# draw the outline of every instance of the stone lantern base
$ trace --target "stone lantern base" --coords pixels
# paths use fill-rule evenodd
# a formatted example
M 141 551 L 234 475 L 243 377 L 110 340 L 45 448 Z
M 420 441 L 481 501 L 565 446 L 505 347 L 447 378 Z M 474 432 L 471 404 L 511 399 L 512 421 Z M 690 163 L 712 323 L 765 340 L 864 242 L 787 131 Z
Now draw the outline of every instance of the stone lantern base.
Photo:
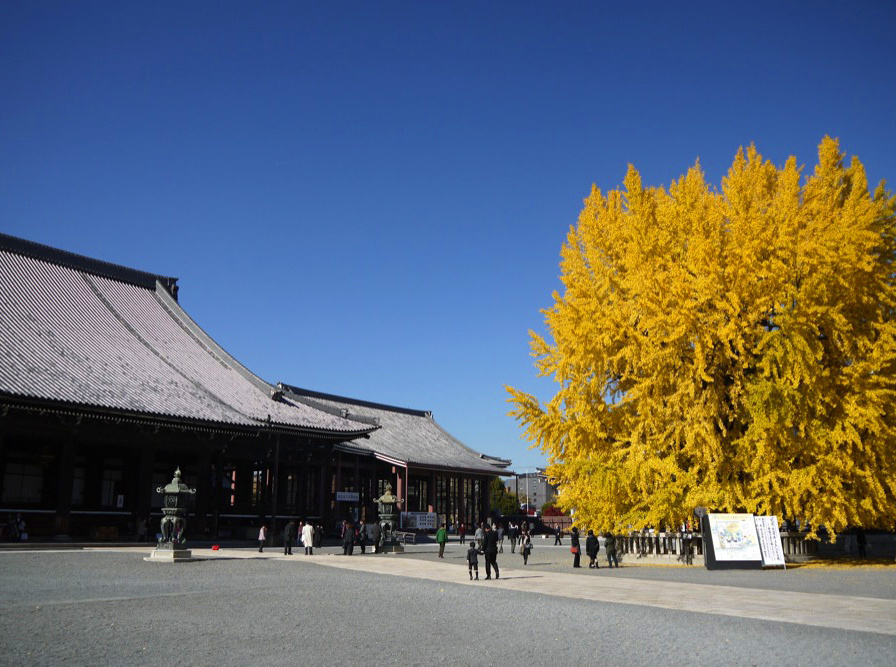
M 186 549 L 156 549 L 151 552 L 149 557 L 144 558 L 145 561 L 152 562 L 189 562 L 195 560 L 192 556 L 191 551 Z

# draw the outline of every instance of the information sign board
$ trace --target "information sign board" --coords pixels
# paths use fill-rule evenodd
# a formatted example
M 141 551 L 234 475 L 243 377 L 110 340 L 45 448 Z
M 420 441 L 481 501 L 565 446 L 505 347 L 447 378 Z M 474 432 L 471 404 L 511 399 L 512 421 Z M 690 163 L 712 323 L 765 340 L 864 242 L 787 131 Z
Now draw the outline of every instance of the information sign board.
M 402 527 L 409 530 L 435 530 L 437 527 L 437 517 L 436 513 L 428 512 L 401 512 L 400 518 Z
M 359 492 L 346 492 L 342 491 L 340 492 L 336 492 L 336 501 L 341 502 L 359 502 Z
M 754 519 L 762 554 L 763 566 L 786 566 L 777 517 L 773 516 L 755 516 Z
M 708 520 L 715 560 L 720 562 L 729 561 L 762 561 L 762 555 L 753 514 L 708 514 Z

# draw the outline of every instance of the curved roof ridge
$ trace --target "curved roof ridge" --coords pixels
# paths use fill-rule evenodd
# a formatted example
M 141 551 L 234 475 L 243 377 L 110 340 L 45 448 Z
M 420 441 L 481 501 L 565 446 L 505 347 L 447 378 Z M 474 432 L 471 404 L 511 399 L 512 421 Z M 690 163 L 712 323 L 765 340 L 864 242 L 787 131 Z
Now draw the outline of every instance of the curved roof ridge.
M 296 395 L 305 397 L 344 403 L 406 414 L 423 417 L 432 417 L 432 411 L 419 410 L 357 399 L 300 388 L 282 382 L 278 382 L 277 387 Z
M 155 292 L 156 297 L 162 305 L 181 326 L 195 339 L 222 362 L 230 367 L 259 390 L 273 400 L 282 402 L 283 388 L 279 383 L 276 387 L 254 373 L 223 348 L 220 344 L 197 323 L 165 289 L 163 285 L 157 284 Z M 345 433 L 361 435 L 367 434 L 380 427 L 375 424 L 368 424 L 356 418 L 341 415 L 337 415 L 362 427 Z M 316 405 L 307 406 L 331 414 L 335 414 Z
M 177 278 L 152 273 L 97 259 L 6 234 L 0 232 L 0 249 L 5 250 L 68 268 L 154 290 L 158 282 L 166 290 L 176 298 L 177 288 Z
M 222 361 L 226 364 L 230 365 L 242 376 L 260 390 L 273 397 L 275 387 L 255 374 L 228 352 L 207 333 L 171 295 L 162 284 L 157 283 L 155 287 L 155 295 L 160 302 L 186 331 Z
M 488 455 L 474 449 L 454 436 L 442 427 L 433 417 L 430 412 L 429 417 L 434 426 L 467 451 L 477 456 L 481 459 L 497 467 L 506 467 L 512 464 L 511 460 Z M 502 464 L 506 461 L 506 466 Z

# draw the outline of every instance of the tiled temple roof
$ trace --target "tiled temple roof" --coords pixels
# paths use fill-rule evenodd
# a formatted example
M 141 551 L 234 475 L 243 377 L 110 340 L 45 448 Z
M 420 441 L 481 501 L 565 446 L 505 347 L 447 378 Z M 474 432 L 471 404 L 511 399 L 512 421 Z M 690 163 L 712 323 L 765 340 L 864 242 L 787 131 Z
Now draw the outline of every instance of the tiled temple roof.
M 351 439 L 373 431 L 377 426 L 345 418 L 281 396 L 275 388 L 258 378 L 217 345 L 176 302 L 176 280 L 102 262 L 0 234 L 0 401 L 27 402 L 166 419 L 183 422 L 254 428 L 266 426 Z
M 382 428 L 370 434 L 368 439 L 351 442 L 349 446 L 353 450 L 364 450 L 385 461 L 441 470 L 461 471 L 491 475 L 511 475 L 506 469 L 511 461 L 478 453 L 464 444 L 442 428 L 433 418 L 431 412 L 397 407 L 326 394 L 282 384 L 277 385 L 285 391 L 285 396 L 310 406 L 354 419 L 379 424 Z

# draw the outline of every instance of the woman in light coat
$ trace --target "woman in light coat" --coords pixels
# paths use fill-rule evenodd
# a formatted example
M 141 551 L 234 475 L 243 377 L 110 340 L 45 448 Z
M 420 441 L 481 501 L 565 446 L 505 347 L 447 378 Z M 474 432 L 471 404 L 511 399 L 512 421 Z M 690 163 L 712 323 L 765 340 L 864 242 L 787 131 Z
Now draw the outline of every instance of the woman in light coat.
M 259 531 L 258 537 L 259 549 L 258 548 L 259 553 L 263 553 L 263 548 L 265 544 L 267 535 L 267 525 L 262 525 Z
M 305 547 L 305 555 L 313 555 L 314 533 L 314 525 L 309 521 L 302 527 L 302 540 Z

